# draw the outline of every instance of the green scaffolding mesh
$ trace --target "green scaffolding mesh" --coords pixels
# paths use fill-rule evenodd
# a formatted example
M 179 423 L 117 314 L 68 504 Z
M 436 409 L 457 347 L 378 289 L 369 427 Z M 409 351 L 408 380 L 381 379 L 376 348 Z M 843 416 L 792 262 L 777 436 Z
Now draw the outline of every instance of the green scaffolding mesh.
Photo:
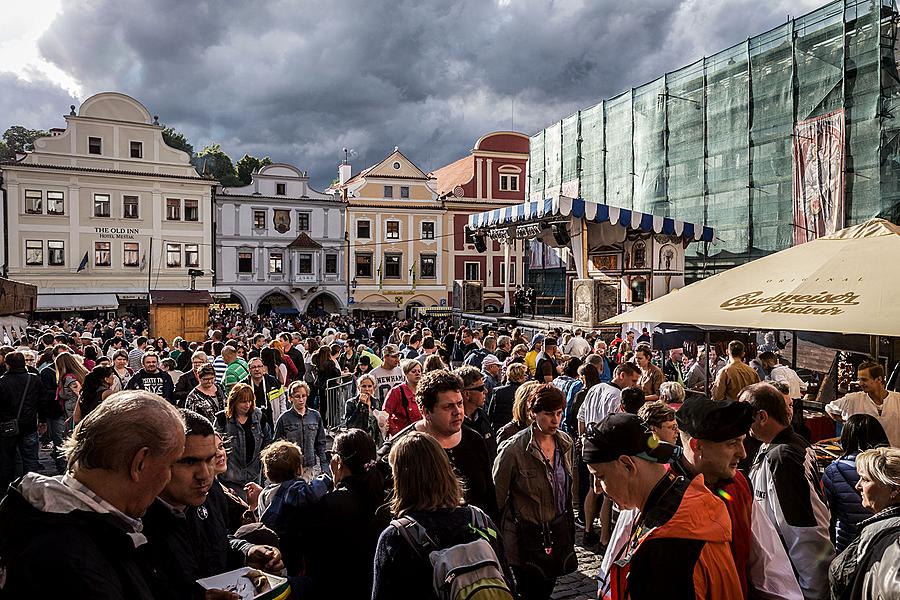
M 529 198 L 536 196 L 542 197 L 544 192 L 544 145 L 543 141 L 545 132 L 541 131 L 530 138 L 529 155 Z
M 668 204 L 666 195 L 665 152 L 665 77 L 635 89 L 633 99 L 634 131 L 633 138 L 635 171 L 633 209 L 662 216 L 668 216 Z
M 580 112 L 581 147 L 580 196 L 599 202 L 605 202 L 604 183 L 604 153 L 603 118 L 603 104 L 601 103 Z
M 582 198 L 712 226 L 718 239 L 707 249 L 695 244 L 687 248 L 696 265 L 728 266 L 787 247 L 792 243 L 792 139 L 795 123 L 843 108 L 846 116 L 845 197 L 847 226 L 875 216 L 900 219 L 900 74 L 896 41 L 897 13 L 891 0 L 838 0 L 749 40 L 566 118 L 532 138 L 532 190 L 548 191 L 577 176 Z
M 544 156 L 545 190 L 548 193 L 558 193 L 561 180 L 562 150 L 561 137 L 561 123 L 557 122 L 552 126 L 546 128 L 544 142 Z
M 561 183 L 565 184 L 571 182 L 576 184 L 574 191 L 570 191 L 570 195 L 578 196 L 577 182 L 578 178 L 579 152 L 580 148 L 579 137 L 579 114 L 576 113 L 562 120 L 561 124 L 562 130 L 562 162 Z
M 606 200 L 609 205 L 628 209 L 632 208 L 633 165 L 632 160 L 632 118 L 631 93 L 629 92 L 604 102 L 605 113 L 606 167 Z

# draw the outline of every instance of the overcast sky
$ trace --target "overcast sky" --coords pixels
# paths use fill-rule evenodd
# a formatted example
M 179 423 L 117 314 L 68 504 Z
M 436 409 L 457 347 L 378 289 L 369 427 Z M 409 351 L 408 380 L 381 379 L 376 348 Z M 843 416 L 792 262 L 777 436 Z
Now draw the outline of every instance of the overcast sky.
M 568 114 L 746 39 L 825 3 L 820 0 L 647 0 L 626 2 L 607 0 L 366 0 L 231 2 L 220 0 L 33 0 L 5 3 L 0 15 L 0 132 L 13 124 L 45 129 L 62 126 L 69 107 L 100 91 L 120 91 L 138 99 L 164 123 L 184 132 L 197 149 L 216 141 L 236 160 L 246 152 L 308 169 L 314 187 L 322 189 L 334 178 L 343 146 L 355 149 L 354 172 L 379 161 L 396 146 L 427 172 L 465 155 L 482 133 L 511 127 L 530 135 Z

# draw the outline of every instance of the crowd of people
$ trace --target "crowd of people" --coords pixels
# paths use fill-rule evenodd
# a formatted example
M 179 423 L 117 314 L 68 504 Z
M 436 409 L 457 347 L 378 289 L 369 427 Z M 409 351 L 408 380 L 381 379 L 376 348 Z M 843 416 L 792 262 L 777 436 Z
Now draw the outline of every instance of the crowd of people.
M 821 472 L 803 424 L 802 381 L 773 348 L 751 348 L 737 340 L 718 346 L 655 350 L 649 330 L 606 336 L 591 331 L 555 329 L 529 336 L 519 329 L 456 326 L 448 319 L 366 321 L 342 316 L 299 317 L 259 316 L 227 311 L 213 314 L 205 341 L 152 338 L 140 320 L 35 323 L 25 336 L 0 349 L 0 599 L 38 594 L 112 598 L 237 598 L 235 591 L 201 588 L 199 580 L 243 567 L 284 576 L 293 598 L 496 598 L 549 599 L 560 577 L 578 570 L 577 543 L 602 553 L 598 598 L 883 598 L 900 596 L 896 575 L 900 560 L 900 393 L 886 391 L 883 366 L 869 361 L 858 367 L 860 391 L 830 403 L 826 410 L 841 425 L 842 456 Z M 328 401 L 334 381 L 349 381 L 353 392 L 341 408 Z

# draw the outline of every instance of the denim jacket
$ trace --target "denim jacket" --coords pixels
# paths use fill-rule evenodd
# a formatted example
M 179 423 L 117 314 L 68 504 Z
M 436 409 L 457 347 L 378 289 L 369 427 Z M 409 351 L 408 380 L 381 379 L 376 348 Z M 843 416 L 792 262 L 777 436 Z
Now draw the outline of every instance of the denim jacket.
M 246 457 L 246 445 L 244 429 L 237 421 L 237 416 L 227 419 L 223 410 L 216 414 L 215 426 L 218 431 L 228 443 L 228 461 L 227 470 L 222 478 L 225 483 L 242 488 L 247 482 L 262 483 L 260 453 L 264 447 L 272 441 L 272 433 L 268 426 L 263 422 L 261 410 L 256 407 L 250 417 L 252 423 L 251 428 L 254 438 L 254 456 Z
M 331 474 L 330 466 L 325 454 L 327 440 L 323 421 L 318 411 L 307 407 L 305 415 L 301 415 L 292 407 L 280 416 L 275 426 L 275 439 L 284 439 L 296 443 L 301 449 L 303 455 L 304 469 L 315 466 L 318 462 L 321 468 L 322 473 Z

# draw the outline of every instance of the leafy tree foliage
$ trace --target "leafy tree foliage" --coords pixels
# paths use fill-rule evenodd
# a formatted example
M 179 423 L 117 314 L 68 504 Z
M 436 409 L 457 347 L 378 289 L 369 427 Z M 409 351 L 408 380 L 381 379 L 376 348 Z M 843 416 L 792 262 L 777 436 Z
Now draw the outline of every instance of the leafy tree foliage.
M 272 160 L 268 156 L 260 159 L 246 153 L 242 158 L 238 160 L 236 164 L 237 176 L 242 185 L 250 185 L 253 172 L 265 166 L 272 164 Z
M 5 160 L 14 159 L 16 154 L 25 152 L 33 149 L 33 144 L 36 138 L 50 136 L 49 132 L 42 130 L 32 130 L 19 125 L 15 125 L 10 127 L 4 132 L 2 137 L 3 141 L 0 145 L 0 159 Z
M 231 159 L 221 148 L 220 144 L 210 144 L 206 146 L 197 154 L 192 162 L 197 169 L 202 174 L 208 174 L 215 178 L 224 186 L 231 187 L 240 185 L 234 165 Z
M 171 127 L 165 127 L 162 132 L 163 138 L 167 145 L 174 148 L 179 149 L 189 154 L 193 159 L 194 153 L 194 149 L 192 144 L 188 140 L 185 135 Z

